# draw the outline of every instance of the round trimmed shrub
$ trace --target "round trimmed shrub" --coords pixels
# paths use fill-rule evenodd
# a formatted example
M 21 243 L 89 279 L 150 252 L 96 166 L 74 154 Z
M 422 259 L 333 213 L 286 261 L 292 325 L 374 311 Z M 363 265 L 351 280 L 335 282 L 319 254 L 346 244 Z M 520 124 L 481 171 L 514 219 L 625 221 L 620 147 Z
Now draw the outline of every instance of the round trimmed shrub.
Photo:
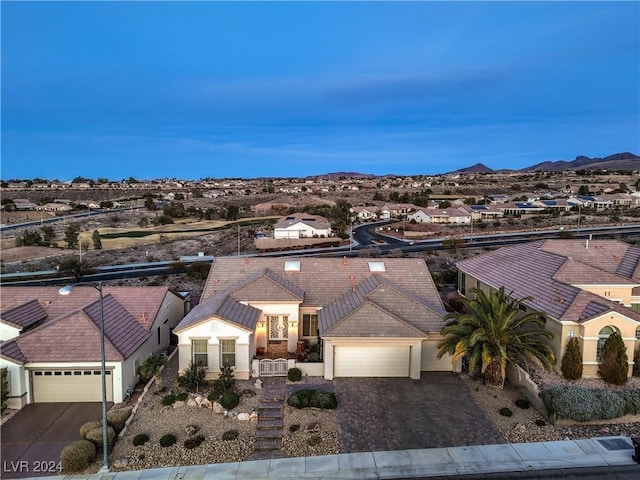
M 513 414 L 512 410 L 506 407 L 504 407 L 500 409 L 499 413 L 504 416 L 507 417 L 511 417 Z
M 229 441 L 234 440 L 238 438 L 239 434 L 238 430 L 228 430 L 223 433 L 221 438 L 223 439 L 221 440 Z
M 91 422 L 87 422 L 80 427 L 80 436 L 84 439 L 86 439 L 86 436 L 87 432 L 96 428 L 101 428 L 102 426 L 102 422 L 100 421 L 89 421 Z
M 219 398 L 219 396 L 216 391 L 212 391 L 208 394 L 207 398 L 209 401 L 214 402 L 218 402 Z
M 543 427 L 547 424 L 546 423 L 545 421 L 541 419 L 537 419 L 535 422 L 535 424 L 539 427 Z
M 80 440 L 71 443 L 65 446 L 60 454 L 60 458 L 64 473 L 71 473 L 80 472 L 86 469 L 95 459 L 97 451 L 95 445 L 91 442 L 87 440 Z
M 112 426 L 116 432 L 116 435 L 120 433 L 124 427 L 127 420 L 130 417 L 132 410 L 131 406 L 126 408 L 118 409 L 107 412 L 107 420 L 108 424 Z
M 190 437 L 184 441 L 184 447 L 188 449 L 193 449 L 199 446 L 205 441 L 205 437 L 202 435 L 196 435 L 198 436 L 194 436 Z
M 295 367 L 294 368 L 290 368 L 287 373 L 287 377 L 289 381 L 296 382 L 300 381 L 302 378 L 302 372 L 299 368 Z
M 87 431 L 85 435 L 85 439 L 95 444 L 97 451 L 103 451 L 103 429 L 101 423 L 100 426 L 91 430 Z M 113 427 L 109 426 L 107 428 L 107 437 L 108 447 L 110 451 L 115 443 L 116 437 L 116 433 Z
M 182 401 L 182 402 L 186 401 L 189 395 L 187 392 L 182 392 L 176 396 L 176 400 L 178 401 Z
M 515 405 L 520 408 L 523 409 L 527 409 L 530 407 L 530 403 L 526 399 L 522 398 L 520 398 L 515 401 Z
M 163 407 L 164 406 L 168 406 L 173 404 L 174 402 L 175 404 L 176 396 L 173 394 L 169 394 L 165 396 L 164 396 L 162 400 Z
M 239 403 L 239 395 L 233 392 L 226 392 L 221 398 L 219 403 L 226 409 L 230 410 L 236 407 Z
M 300 429 L 300 425 L 298 424 L 292 424 L 294 425 L 290 425 L 289 430 L 292 434 Z
M 134 446 L 139 446 L 144 444 L 149 441 L 149 436 L 145 434 L 139 434 L 134 437 L 132 442 Z
M 320 435 L 314 434 L 315 435 L 311 435 L 307 440 L 307 444 L 311 446 L 319 445 L 322 441 L 322 437 Z
M 162 437 L 161 438 L 159 442 L 161 446 L 161 447 L 165 448 L 174 445 L 176 442 L 176 437 L 171 434 L 167 434 Z
M 336 397 L 333 393 L 321 390 L 301 389 L 291 394 L 287 400 L 287 404 L 295 408 L 303 408 L 312 407 L 326 409 L 333 409 L 337 408 L 337 401 Z

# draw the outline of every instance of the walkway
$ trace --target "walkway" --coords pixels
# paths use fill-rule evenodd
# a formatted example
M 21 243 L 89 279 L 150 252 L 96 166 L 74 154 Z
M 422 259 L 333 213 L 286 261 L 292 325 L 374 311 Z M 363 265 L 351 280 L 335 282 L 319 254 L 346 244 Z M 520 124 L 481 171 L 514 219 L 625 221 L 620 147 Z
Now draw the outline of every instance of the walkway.
M 590 467 L 589 471 L 604 467 L 602 478 L 609 478 L 608 469 L 625 472 L 623 478 L 640 478 L 640 467 L 632 459 L 633 449 L 631 440 L 625 437 L 609 437 L 596 439 L 517 444 L 508 444 L 409 450 L 367 452 L 300 458 L 283 458 L 220 464 L 181 467 L 159 468 L 151 470 L 98 474 L 82 477 L 91 480 L 204 480 L 214 478 L 218 480 L 249 480 L 272 479 L 284 480 L 305 478 L 322 479 L 391 479 L 453 477 L 460 475 L 481 475 L 499 472 L 541 472 L 539 478 L 547 478 L 543 471 L 571 468 Z M 78 479 L 77 475 L 57 478 Z

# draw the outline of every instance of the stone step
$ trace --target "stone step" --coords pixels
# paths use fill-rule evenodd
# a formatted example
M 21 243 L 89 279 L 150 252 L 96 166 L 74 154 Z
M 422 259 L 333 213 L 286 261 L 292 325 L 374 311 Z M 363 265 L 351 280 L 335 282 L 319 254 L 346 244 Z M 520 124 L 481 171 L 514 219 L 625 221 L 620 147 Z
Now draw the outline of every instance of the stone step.
M 281 439 L 282 437 L 282 433 L 281 429 L 256 429 L 256 439 Z
M 262 410 L 264 409 L 259 409 L 258 412 L 258 419 L 282 419 L 283 417 L 283 410 L 281 409 L 278 410 L 274 409 Z
M 254 442 L 254 449 L 257 451 L 273 450 L 277 450 L 281 449 L 282 445 L 281 440 L 271 439 L 261 439 Z
M 269 429 L 283 429 L 283 418 L 272 419 L 268 418 L 266 419 L 262 419 L 259 417 L 256 427 L 258 429 L 262 428 Z
M 268 404 L 261 403 L 258 405 L 258 409 L 261 410 L 281 410 L 283 409 L 283 405 L 280 401 L 280 403 L 266 403 Z
M 269 405 L 270 404 L 281 404 L 284 402 L 284 398 L 278 396 L 268 397 L 265 396 L 260 399 L 260 403 Z

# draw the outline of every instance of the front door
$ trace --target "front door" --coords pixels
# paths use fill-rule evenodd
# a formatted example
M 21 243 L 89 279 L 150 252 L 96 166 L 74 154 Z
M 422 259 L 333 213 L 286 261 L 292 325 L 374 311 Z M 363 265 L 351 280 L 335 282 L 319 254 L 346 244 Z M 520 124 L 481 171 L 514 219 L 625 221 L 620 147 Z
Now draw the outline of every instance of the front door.
M 269 329 L 268 332 L 270 341 L 286 340 L 288 337 L 288 318 L 285 316 L 268 316 Z

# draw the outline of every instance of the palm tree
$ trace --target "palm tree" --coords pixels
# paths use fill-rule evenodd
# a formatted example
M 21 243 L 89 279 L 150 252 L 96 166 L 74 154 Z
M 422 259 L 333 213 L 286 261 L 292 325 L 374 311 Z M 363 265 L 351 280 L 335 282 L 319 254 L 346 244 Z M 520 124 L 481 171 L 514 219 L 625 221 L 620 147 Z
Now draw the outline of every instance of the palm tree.
M 160 354 L 153 354 L 146 358 L 140 366 L 139 369 L 139 373 L 143 378 L 148 380 L 152 377 L 155 377 L 156 384 L 156 388 L 158 392 L 162 390 L 162 386 L 161 373 L 162 369 L 169 359 L 164 355 Z
M 537 312 L 523 313 L 520 307 L 522 301 L 530 300 L 530 296 L 520 300 L 512 298 L 504 292 L 504 288 L 486 294 L 478 288 L 471 290 L 476 299 L 460 298 L 467 311 L 463 313 L 451 312 L 444 317 L 449 322 L 442 328 L 441 333 L 445 338 L 438 344 L 438 359 L 447 354 L 452 355 L 452 363 L 464 356 L 469 356 L 469 370 L 474 372 L 478 365 L 485 376 L 485 384 L 503 389 L 508 361 L 518 364 L 525 364 L 529 361 L 540 364 L 547 370 L 551 369 L 555 361 L 555 354 L 545 340 L 555 336 L 545 328 L 543 320 Z

